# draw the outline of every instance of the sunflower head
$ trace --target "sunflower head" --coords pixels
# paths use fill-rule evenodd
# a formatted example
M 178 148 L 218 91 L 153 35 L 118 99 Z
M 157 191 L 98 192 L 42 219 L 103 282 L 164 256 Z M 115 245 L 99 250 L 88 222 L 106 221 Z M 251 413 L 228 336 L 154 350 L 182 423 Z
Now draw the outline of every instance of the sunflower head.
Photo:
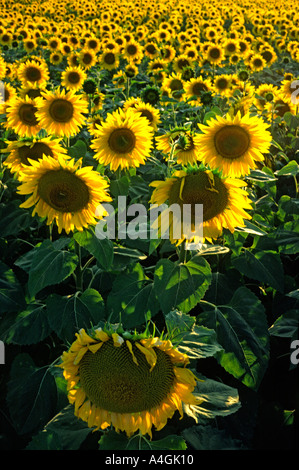
M 87 422 L 89 427 L 97 429 L 104 429 L 112 425 L 117 432 L 124 431 L 129 437 L 139 430 L 142 435 L 149 434 L 151 438 L 153 425 L 157 430 L 162 429 L 174 414 L 177 409 L 183 418 L 183 404 L 197 404 L 201 401 L 192 394 L 196 384 L 196 376 L 186 367 L 189 362 L 188 357 L 177 350 L 169 340 L 152 336 L 145 332 L 141 334 L 127 332 L 110 326 L 87 332 L 83 328 L 76 335 L 77 339 L 73 343 L 67 352 L 63 352 L 61 366 L 65 378 L 68 382 L 69 400 L 74 406 L 75 415 Z

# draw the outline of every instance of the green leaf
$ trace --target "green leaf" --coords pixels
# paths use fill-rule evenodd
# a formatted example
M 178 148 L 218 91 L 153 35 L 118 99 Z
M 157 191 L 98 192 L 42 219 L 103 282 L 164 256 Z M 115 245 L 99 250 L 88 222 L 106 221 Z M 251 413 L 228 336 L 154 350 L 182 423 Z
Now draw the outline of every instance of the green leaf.
M 55 409 L 57 396 L 56 395 L 56 387 L 54 378 L 50 373 L 48 367 L 37 367 L 29 355 L 25 353 L 17 355 L 12 364 L 8 386 L 7 401 L 11 419 L 18 434 L 22 435 L 38 431 L 46 424 L 53 415 Z
M 13 315 L 6 315 L 1 322 L 0 327 L 0 338 L 8 344 L 11 343 L 22 345 L 27 345 L 36 344 L 42 341 L 53 331 L 49 325 L 45 305 L 42 305 L 33 303 L 28 305 L 25 310 Z
M 231 437 L 226 430 L 222 430 L 208 425 L 197 425 L 183 430 L 182 435 L 191 447 L 196 450 L 208 450 L 212 451 L 219 450 L 239 450 L 244 448 L 242 442 Z
M 293 160 L 289 162 L 284 167 L 274 173 L 278 176 L 296 176 L 299 172 L 299 167 L 298 163 L 294 160 Z
M 68 148 L 68 154 L 73 158 L 77 160 L 80 158 L 84 158 L 87 152 L 87 147 L 84 141 L 80 140 L 77 140 L 75 144 Z
M 186 263 L 175 263 L 167 259 L 163 259 L 157 262 L 154 277 L 154 288 L 160 303 L 161 308 L 164 314 L 170 312 L 171 310 L 178 309 L 185 313 L 187 313 L 202 299 L 211 281 L 211 270 L 209 264 L 204 258 L 197 254 Z
M 110 194 L 114 197 L 116 198 L 121 195 L 126 196 L 128 195 L 130 186 L 130 180 L 127 176 L 123 176 L 119 179 L 113 180 L 110 181 Z
M 73 236 L 77 243 L 95 257 L 103 269 L 108 270 L 111 268 L 113 262 L 114 252 L 114 248 L 113 243 L 110 239 L 106 238 L 101 240 L 97 238 L 93 230 L 94 229 L 86 229 L 81 232 L 76 232 Z
M 183 409 L 185 413 L 196 421 L 204 419 L 213 419 L 218 416 L 224 417 L 234 413 L 240 409 L 241 405 L 239 398 L 238 390 L 225 384 L 206 377 L 194 371 L 193 372 L 198 379 L 194 390 L 193 395 L 201 400 L 198 405 L 183 405 Z
M 270 335 L 279 337 L 294 338 L 298 337 L 299 313 L 299 309 L 291 309 L 281 315 L 274 323 L 269 330 Z
M 107 298 L 107 307 L 110 312 L 112 322 L 117 322 L 121 321 L 124 327 L 129 328 L 143 324 L 159 312 L 159 304 L 156 298 L 154 290 L 153 282 L 149 280 L 145 274 L 141 265 L 137 263 L 128 267 L 125 272 L 119 274 L 113 283 L 112 289 Z
M 73 273 L 78 263 L 78 258 L 76 254 L 63 250 L 56 249 L 49 240 L 45 240 L 36 251 L 33 257 L 31 267 L 29 271 L 28 288 L 30 295 L 33 297 L 44 288 L 51 285 L 58 284 L 64 280 Z
M 146 451 L 153 450 L 186 450 L 187 447 L 185 441 L 181 436 L 175 435 L 170 435 L 166 437 L 159 440 L 149 440 L 140 435 L 136 435 L 130 438 L 127 438 L 126 435 L 118 433 L 112 430 L 107 433 L 103 435 L 99 441 L 99 450 L 148 450 Z M 108 459 L 113 457 L 109 455 Z M 115 459 L 118 457 L 115 455 Z M 113 463 L 111 459 L 111 464 Z
M 11 269 L 4 263 L 0 262 L 0 313 L 16 312 L 21 309 L 25 308 L 26 304 L 23 290 L 21 285 L 15 275 L 12 269 Z
M 32 217 L 30 213 L 19 207 L 22 201 L 13 201 L 6 204 L 0 204 L 0 229 L 1 237 L 6 237 L 16 235 L 30 227 L 32 223 Z
M 218 343 L 222 346 L 223 350 L 217 356 L 217 360 L 224 369 L 250 388 L 257 389 L 262 379 L 267 368 L 269 357 L 269 339 L 268 326 L 263 305 L 259 300 L 250 290 L 245 287 L 240 287 L 234 294 L 229 304 L 216 306 L 211 310 L 211 306 L 201 305 L 204 309 L 197 318 L 197 323 L 207 327 L 216 331 Z
M 74 295 L 64 296 L 53 294 L 48 297 L 46 302 L 48 315 L 48 320 L 51 327 L 61 339 L 72 342 L 75 334 L 79 329 L 83 328 L 87 329 L 98 323 L 105 318 L 105 306 L 101 295 L 94 289 L 89 289 L 81 294 L 79 292 Z
M 246 250 L 238 256 L 232 255 L 232 265 L 248 278 L 259 281 L 264 284 L 267 284 L 282 293 L 284 289 L 284 272 L 282 263 L 279 254 L 274 251 L 262 251 L 255 253 L 250 252 L 249 250 Z
M 78 450 L 87 437 L 92 432 L 92 428 L 89 428 L 86 423 L 79 419 L 74 414 L 74 409 L 72 405 L 68 405 L 49 422 L 40 433 L 33 437 L 26 449 L 29 450 Z
M 196 318 L 178 311 L 173 311 L 166 315 L 165 318 L 166 325 L 169 336 L 172 342 L 176 346 L 179 351 L 187 355 L 191 359 L 202 359 L 202 358 L 214 356 L 223 349 L 217 342 L 216 332 L 205 327 L 195 325 Z

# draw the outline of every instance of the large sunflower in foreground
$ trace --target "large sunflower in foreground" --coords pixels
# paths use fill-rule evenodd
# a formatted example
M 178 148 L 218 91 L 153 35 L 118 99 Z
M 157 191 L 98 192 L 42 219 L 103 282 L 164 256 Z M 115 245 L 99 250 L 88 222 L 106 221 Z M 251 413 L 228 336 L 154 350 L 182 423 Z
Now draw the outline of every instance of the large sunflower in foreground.
M 192 394 L 196 384 L 196 377 L 186 366 L 189 362 L 188 357 L 175 349 L 170 341 L 146 335 L 131 335 L 128 331 L 121 334 L 99 328 L 88 334 L 83 328 L 76 334 L 77 338 L 70 347 L 62 356 L 62 363 L 59 367 L 63 368 L 63 374 L 68 383 L 68 399 L 74 406 L 74 414 L 96 430 L 105 429 L 112 425 L 117 432 L 124 431 L 129 437 L 139 430 L 141 434 L 152 436 L 152 427 L 161 430 L 177 409 L 183 418 L 183 403 L 187 405 L 198 405 L 202 400 Z
M 91 148 L 95 150 L 94 158 L 104 165 L 110 165 L 110 169 L 114 171 L 120 168 L 122 169 L 132 167 L 137 167 L 144 163 L 150 152 L 152 145 L 153 129 L 147 118 L 143 116 L 135 110 L 129 108 L 125 111 L 120 108 L 114 112 L 108 114 L 106 119 L 98 129 L 96 138 L 91 141 Z
M 85 122 L 85 118 L 84 114 L 88 114 L 88 104 L 86 100 L 71 90 L 67 92 L 63 89 L 58 88 L 53 92 L 49 91 L 41 93 L 43 98 L 37 98 L 38 109 L 37 113 L 37 117 L 40 124 L 49 134 L 62 137 L 64 136 L 69 137 L 76 135 Z
M 251 209 L 251 204 L 247 192 L 242 188 L 246 186 L 245 181 L 229 178 L 224 178 L 219 174 L 197 168 L 190 171 L 178 171 L 164 181 L 154 181 L 149 184 L 155 188 L 150 201 L 152 204 L 165 205 L 181 208 L 179 213 L 165 209 L 153 223 L 153 228 L 157 230 L 158 235 L 165 238 L 165 233 L 168 232 L 170 241 L 178 246 L 185 240 L 189 242 L 201 243 L 205 240 L 211 242 L 222 234 L 224 228 L 228 229 L 233 233 L 236 227 L 244 227 L 244 220 L 252 217 L 245 211 Z M 190 211 L 190 224 L 188 233 L 184 233 L 184 210 Z M 202 205 L 202 220 L 197 219 L 197 205 Z M 197 222 L 201 222 L 202 234 L 199 230 Z
M 265 123 L 261 117 L 247 115 L 242 116 L 240 112 L 233 116 L 228 115 L 224 117 L 218 116 L 214 119 L 208 121 L 208 125 L 198 125 L 203 134 L 197 134 L 194 139 L 196 143 L 201 149 L 201 161 L 209 165 L 211 169 L 221 169 L 224 176 L 237 177 L 248 174 L 251 168 L 256 168 L 256 161 L 264 161 L 264 153 L 268 152 L 272 138 L 270 132 L 266 129 L 270 126 Z
M 20 172 L 19 179 L 22 183 L 17 190 L 19 194 L 31 196 L 19 207 L 28 208 L 34 206 L 32 217 L 36 213 L 41 217 L 46 217 L 48 226 L 55 220 L 60 234 L 63 228 L 68 233 L 76 229 L 81 231 L 90 225 L 95 225 L 97 221 L 96 218 L 101 218 L 108 214 L 100 203 L 112 200 L 107 192 L 108 184 L 104 178 L 90 167 L 84 167 L 80 168 L 81 161 L 68 160 L 62 155 L 57 158 L 46 156 L 37 161 L 29 159 L 30 165 L 25 168 Z

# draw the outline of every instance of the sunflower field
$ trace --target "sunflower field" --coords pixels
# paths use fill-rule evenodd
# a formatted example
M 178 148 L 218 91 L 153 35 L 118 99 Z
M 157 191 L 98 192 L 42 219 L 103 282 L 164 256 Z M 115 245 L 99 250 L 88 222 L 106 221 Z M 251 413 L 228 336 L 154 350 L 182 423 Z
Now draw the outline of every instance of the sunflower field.
M 0 251 L 0 450 L 96 450 L 113 453 L 146 451 L 187 456 L 202 450 L 298 450 L 299 289 L 298 284 L 299 232 L 298 178 L 299 168 L 299 13 L 297 0 L 189 0 L 124 0 L 13 1 L 0 0 L 0 148 L 1 152 Z M 189 226 L 184 225 L 183 213 L 188 208 Z

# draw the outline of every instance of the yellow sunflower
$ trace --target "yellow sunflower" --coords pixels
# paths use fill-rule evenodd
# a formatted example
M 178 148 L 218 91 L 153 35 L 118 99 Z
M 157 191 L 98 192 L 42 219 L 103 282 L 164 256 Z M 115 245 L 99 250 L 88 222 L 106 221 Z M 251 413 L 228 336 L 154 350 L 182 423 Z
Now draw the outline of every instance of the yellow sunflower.
M 117 52 L 110 50 L 105 50 L 102 54 L 99 61 L 99 64 L 102 69 L 109 70 L 113 70 L 118 68 L 119 64 L 119 55 Z
M 81 89 L 84 82 L 87 78 L 87 75 L 85 71 L 80 67 L 72 67 L 68 66 L 62 73 L 61 78 L 61 85 L 69 90 L 72 90 L 77 91 Z
M 120 167 L 120 169 L 132 167 L 137 167 L 141 164 L 144 164 L 146 159 L 149 155 L 152 145 L 153 130 L 147 119 L 139 114 L 133 109 L 130 108 L 125 111 L 120 109 L 108 114 L 106 119 L 98 130 L 96 138 L 92 140 L 91 147 L 96 152 L 94 158 L 104 165 L 110 165 L 110 169 L 114 171 Z
M 184 82 L 180 73 L 172 73 L 172 74 L 164 79 L 162 83 L 162 89 L 169 90 L 171 96 L 181 102 L 184 98 Z
M 154 181 L 149 184 L 155 188 L 150 201 L 153 204 L 163 205 L 168 202 L 168 206 L 180 207 L 179 214 L 165 208 L 153 224 L 153 228 L 157 229 L 158 235 L 163 236 L 167 230 L 170 241 L 174 244 L 179 245 L 184 241 L 198 243 L 202 243 L 206 240 L 211 242 L 221 236 L 223 229 L 228 229 L 233 233 L 236 227 L 244 227 L 244 220 L 252 217 L 245 211 L 252 208 L 247 192 L 241 188 L 247 185 L 243 181 L 233 178 L 225 178 L 219 174 L 197 168 L 190 171 L 178 171 L 164 181 Z M 188 231 L 184 233 L 185 228 L 183 221 L 184 205 L 190 209 L 191 231 L 189 226 Z M 201 222 L 196 215 L 198 205 L 202 205 L 203 210 Z M 202 235 L 198 230 L 197 222 L 202 224 Z
M 71 90 L 67 92 L 63 89 L 61 91 L 59 87 L 53 92 L 50 91 L 41 93 L 43 98 L 37 98 L 38 109 L 37 113 L 37 117 L 40 124 L 48 133 L 57 136 L 64 136 L 69 137 L 77 134 L 82 126 L 85 122 L 84 114 L 88 114 L 88 105 L 86 100 Z
M 47 225 L 56 222 L 60 234 L 64 228 L 66 234 L 76 229 L 81 231 L 90 225 L 95 225 L 101 217 L 108 215 L 101 203 L 112 200 L 107 192 L 108 184 L 106 180 L 97 172 L 90 167 L 84 167 L 80 168 L 81 161 L 67 160 L 64 155 L 60 155 L 56 158 L 44 155 L 42 159 L 36 160 L 29 159 L 30 165 L 22 169 L 19 175 L 19 179 L 22 183 L 17 190 L 19 194 L 31 196 L 19 207 L 28 208 L 34 206 L 32 217 L 36 213 L 41 217 L 47 217 Z
M 129 438 L 137 431 L 152 438 L 152 427 L 161 430 L 172 417 L 177 409 L 183 419 L 183 403 L 187 405 L 198 405 L 203 399 L 192 394 L 198 379 L 187 366 L 189 362 L 188 357 L 177 350 L 169 340 L 162 339 L 145 334 L 133 335 L 128 332 L 119 333 L 99 328 L 87 333 L 83 328 L 76 335 L 76 339 L 67 351 L 63 352 L 61 366 L 67 385 L 69 402 L 74 405 L 74 415 L 86 422 L 88 426 L 97 430 L 113 426 L 117 432 L 125 432 Z
M 41 129 L 41 126 L 37 118 L 37 104 L 36 100 L 30 98 L 27 96 L 23 98 L 19 97 L 15 98 L 11 101 L 7 107 L 6 111 L 7 115 L 7 121 L 4 125 L 6 129 L 12 129 L 17 134 L 22 137 L 28 137 L 30 138 L 36 136 Z
M 3 87 L 0 87 L 0 114 L 5 114 L 8 106 L 13 100 L 13 99 L 17 97 L 17 92 L 15 88 L 9 83 L 3 83 Z
M 192 78 L 184 84 L 185 95 L 184 95 L 186 100 L 188 100 L 189 104 L 195 106 L 199 105 L 201 101 L 201 97 L 203 93 L 208 92 L 212 90 L 212 84 L 210 80 L 211 79 L 205 79 L 201 76 L 194 78 Z
M 81 66 L 85 69 L 88 70 L 97 63 L 97 56 L 95 52 L 93 50 L 83 48 L 78 55 L 78 61 Z
M 28 60 L 20 65 L 17 72 L 18 74 L 18 79 L 20 80 L 23 87 L 26 87 L 30 85 L 35 85 L 41 88 L 43 88 L 46 86 L 49 79 L 49 72 L 47 68 L 45 63 L 39 63 L 34 60 Z
M 131 109 L 133 109 L 138 113 L 147 118 L 154 131 L 156 131 L 160 122 L 160 114 L 158 110 L 154 108 L 151 104 L 147 103 L 145 103 L 141 101 L 140 103 L 136 103 L 136 105 Z
M 216 65 L 220 65 L 223 60 L 225 59 L 224 52 L 222 47 L 216 44 L 209 44 L 206 49 L 204 56 L 206 60 L 212 64 Z
M 224 117 L 218 116 L 214 119 L 209 120 L 207 125 L 198 125 L 203 134 L 196 134 L 195 139 L 196 143 L 201 149 L 201 161 L 209 165 L 211 169 L 221 169 L 224 176 L 237 177 L 248 174 L 251 168 L 256 168 L 256 161 L 264 161 L 264 154 L 269 151 L 271 140 L 271 133 L 266 129 L 270 126 L 265 123 L 261 117 L 255 116 L 251 116 L 247 114 L 242 117 L 239 111 L 234 117 L 228 114 Z
M 59 155 L 66 154 L 66 150 L 60 143 L 60 139 L 53 139 L 49 137 L 38 139 L 35 138 L 29 141 L 21 140 L 11 142 L 7 141 L 8 145 L 6 149 L 2 150 L 3 153 L 8 153 L 6 160 L 2 163 L 9 168 L 12 173 L 16 173 L 18 175 L 24 166 L 30 165 L 29 159 L 35 161 L 44 157 L 44 155 L 53 157 L 57 159 Z

